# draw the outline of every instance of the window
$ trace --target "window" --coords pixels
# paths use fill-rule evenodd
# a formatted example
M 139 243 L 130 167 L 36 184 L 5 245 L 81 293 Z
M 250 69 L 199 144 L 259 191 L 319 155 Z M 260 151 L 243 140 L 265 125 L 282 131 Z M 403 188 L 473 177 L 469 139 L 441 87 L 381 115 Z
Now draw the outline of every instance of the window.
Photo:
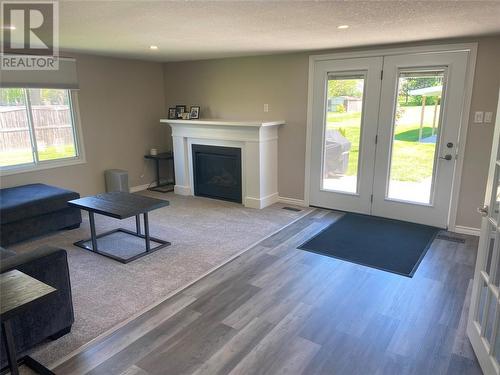
M 81 160 L 78 136 L 78 130 L 75 124 L 75 116 L 71 90 L 64 89 L 0 88 L 0 167 L 2 171 L 11 171 L 37 169 L 70 164 Z

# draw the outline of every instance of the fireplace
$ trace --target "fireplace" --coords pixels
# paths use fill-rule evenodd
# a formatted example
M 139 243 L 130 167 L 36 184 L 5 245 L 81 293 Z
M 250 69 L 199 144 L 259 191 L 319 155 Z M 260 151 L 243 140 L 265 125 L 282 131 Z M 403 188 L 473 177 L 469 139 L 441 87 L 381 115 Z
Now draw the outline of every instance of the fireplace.
M 219 199 L 242 203 L 242 186 L 241 149 L 239 148 L 192 144 L 193 177 L 194 181 L 194 195 Z

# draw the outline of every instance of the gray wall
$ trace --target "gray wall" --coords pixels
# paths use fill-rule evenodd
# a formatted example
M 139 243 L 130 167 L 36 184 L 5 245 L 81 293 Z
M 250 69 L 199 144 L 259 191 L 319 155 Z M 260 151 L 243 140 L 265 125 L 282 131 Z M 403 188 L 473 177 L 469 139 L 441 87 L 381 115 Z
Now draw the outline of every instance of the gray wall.
M 87 160 L 85 164 L 1 177 L 2 187 L 38 182 L 52 184 L 76 190 L 83 195 L 93 194 L 104 190 L 103 171 L 109 168 L 121 168 L 129 170 L 131 187 L 149 183 L 153 180 L 153 166 L 143 161 L 143 154 L 153 147 L 163 150 L 169 149 L 171 142 L 168 126 L 159 125 L 158 119 L 166 116 L 166 107 L 178 104 L 201 105 L 202 117 L 234 119 L 285 119 L 288 124 L 279 131 L 279 191 L 281 196 L 303 199 L 304 182 L 308 63 L 309 52 L 292 54 L 160 64 L 148 62 L 76 54 L 80 84 L 79 102 Z M 480 218 L 475 210 L 483 200 L 493 129 L 493 125 L 474 125 L 470 116 L 457 225 L 479 228 Z M 471 111 L 495 111 L 500 83 L 500 36 L 474 39 L 460 39 L 446 42 L 479 42 Z M 263 113 L 263 103 L 269 103 L 270 113 Z
M 284 119 L 288 124 L 280 129 L 279 138 L 279 190 L 280 196 L 300 199 L 304 198 L 304 180 L 307 98 L 308 58 L 311 53 L 293 54 L 169 63 L 165 64 L 164 69 L 166 103 L 169 107 L 176 104 L 201 105 L 201 117 L 233 119 Z M 469 125 L 457 221 L 457 225 L 472 227 L 480 227 L 480 218 L 475 208 L 483 203 L 484 194 L 493 129 L 493 125 L 473 125 L 471 113 Z M 500 36 L 471 39 L 452 40 L 445 42 L 479 42 L 471 111 L 495 111 L 498 98 L 498 88 L 500 84 Z M 263 103 L 269 103 L 270 113 L 263 113 Z M 411 45 L 425 45 L 425 43 L 412 43 Z
M 83 55 L 76 55 L 80 87 L 78 98 L 87 163 L 83 164 L 5 176 L 1 177 L 1 186 L 5 187 L 37 182 L 51 184 L 75 190 L 84 196 L 104 191 L 104 170 L 111 168 L 128 169 L 130 185 L 135 186 L 149 183 L 154 179 L 153 166 L 142 158 L 151 147 L 168 150 L 170 139 L 167 129 L 159 124 L 158 119 L 165 116 L 163 77 L 162 65 L 158 63 Z

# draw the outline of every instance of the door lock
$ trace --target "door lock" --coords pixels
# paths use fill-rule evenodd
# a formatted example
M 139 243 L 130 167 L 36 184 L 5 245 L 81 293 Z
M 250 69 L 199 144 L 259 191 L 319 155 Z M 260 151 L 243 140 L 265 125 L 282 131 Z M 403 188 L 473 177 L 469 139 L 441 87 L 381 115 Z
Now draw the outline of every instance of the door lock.
M 482 207 L 478 207 L 477 210 L 479 214 L 480 212 L 481 216 L 488 216 L 489 211 L 489 207 L 486 205 Z
M 446 146 L 448 147 L 446 148 L 453 148 L 454 144 L 452 142 L 448 142 Z
M 452 155 L 450 154 L 445 155 L 444 157 L 440 157 L 440 159 L 446 160 L 448 161 L 452 160 Z

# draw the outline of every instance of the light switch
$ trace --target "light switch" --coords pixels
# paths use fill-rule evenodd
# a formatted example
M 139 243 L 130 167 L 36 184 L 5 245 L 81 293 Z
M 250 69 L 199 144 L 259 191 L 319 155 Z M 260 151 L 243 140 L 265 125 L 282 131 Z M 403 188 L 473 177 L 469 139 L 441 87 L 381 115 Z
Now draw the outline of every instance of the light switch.
M 269 112 L 269 104 L 264 104 L 264 112 L 267 112 L 265 113 Z
M 492 122 L 493 112 L 485 112 L 484 117 L 484 122 L 486 123 L 490 123 Z
M 482 111 L 476 111 L 474 114 L 474 123 L 483 123 L 484 112 Z

